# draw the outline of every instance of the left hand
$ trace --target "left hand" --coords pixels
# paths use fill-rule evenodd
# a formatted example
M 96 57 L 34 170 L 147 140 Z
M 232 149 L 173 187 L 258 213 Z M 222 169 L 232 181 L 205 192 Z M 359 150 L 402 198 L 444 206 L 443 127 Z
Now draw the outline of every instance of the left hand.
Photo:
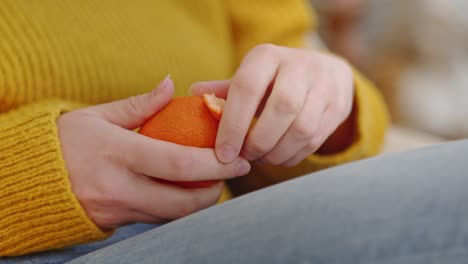
M 216 150 L 219 159 L 223 162 L 231 162 L 241 153 L 248 161 L 256 160 L 273 165 L 294 166 L 316 151 L 350 114 L 352 109 L 354 93 L 353 76 L 351 68 L 346 62 L 334 56 L 320 53 L 307 49 L 297 49 L 266 44 L 255 47 L 248 53 L 231 80 L 200 82 L 193 85 L 191 90 L 193 94 L 214 93 L 219 97 L 227 98 L 217 137 Z M 253 116 L 259 116 L 253 128 L 249 129 Z

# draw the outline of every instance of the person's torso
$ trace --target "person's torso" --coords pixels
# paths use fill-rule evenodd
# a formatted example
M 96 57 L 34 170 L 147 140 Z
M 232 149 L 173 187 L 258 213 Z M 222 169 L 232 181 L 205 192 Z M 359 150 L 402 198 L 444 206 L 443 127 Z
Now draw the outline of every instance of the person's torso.
M 171 74 L 176 84 L 176 96 L 186 95 L 190 84 L 195 81 L 228 78 L 233 69 L 233 58 L 230 22 L 222 0 L 170 0 L 165 1 L 143 0 L 132 1 L 120 0 L 102 0 L 98 1 L 84 0 L 1 0 L 0 5 L 0 111 L 48 98 L 59 98 L 93 104 L 119 99 L 147 91 L 155 87 L 165 75 Z

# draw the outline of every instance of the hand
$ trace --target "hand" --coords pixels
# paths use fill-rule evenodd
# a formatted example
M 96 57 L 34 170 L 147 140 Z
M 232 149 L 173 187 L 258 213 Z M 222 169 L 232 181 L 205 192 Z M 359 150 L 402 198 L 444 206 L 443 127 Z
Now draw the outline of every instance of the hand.
M 333 56 L 319 53 L 306 49 L 295 49 L 266 44 L 258 46 L 249 52 L 230 81 L 215 81 L 195 83 L 192 87 L 192 93 L 197 94 L 213 92 L 219 97 L 227 98 L 217 137 L 216 149 L 219 159 L 224 162 L 230 162 L 240 154 L 249 160 L 258 160 L 272 165 L 294 166 L 316 151 L 350 115 L 352 109 L 354 90 L 352 70 L 346 62 Z M 249 131 L 249 127 L 254 116 L 258 116 L 258 120 Z
M 182 146 L 149 138 L 131 131 L 139 126 L 168 103 L 172 96 L 174 88 L 171 80 L 167 79 L 153 92 L 123 100 L 82 109 L 62 115 L 57 121 L 63 154 L 73 190 L 79 201 L 90 218 L 101 228 L 108 229 L 135 222 L 156 223 L 179 218 L 214 204 L 222 192 L 222 182 L 204 188 L 188 189 L 151 180 L 150 177 L 173 181 L 222 180 L 246 174 L 251 167 L 245 159 L 237 158 L 232 162 L 225 164 L 219 162 L 214 150 Z

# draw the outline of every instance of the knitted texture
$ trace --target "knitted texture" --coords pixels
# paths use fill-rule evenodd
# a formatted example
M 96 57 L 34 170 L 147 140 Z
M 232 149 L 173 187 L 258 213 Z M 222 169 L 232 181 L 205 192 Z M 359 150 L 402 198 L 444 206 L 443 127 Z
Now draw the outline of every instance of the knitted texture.
M 92 105 L 124 98 L 149 91 L 169 72 L 175 81 L 177 96 L 187 95 L 189 85 L 196 81 L 230 78 L 247 51 L 259 44 L 266 43 L 298 47 L 303 46 L 306 33 L 314 28 L 315 21 L 304 0 L 228 0 L 224 1 L 200 0 L 157 1 L 153 0 L 40 0 L 1 0 L 0 5 L 0 256 L 20 255 L 103 239 L 109 235 L 95 226 L 85 214 L 72 191 L 61 153 L 55 120 L 61 112 L 75 109 L 68 101 Z M 322 168 L 375 154 L 381 145 L 388 119 L 382 99 L 372 84 L 356 73 L 357 124 L 359 136 L 350 148 L 334 155 L 321 156 L 313 155 L 298 166 L 290 169 L 264 166 L 254 167 L 252 175 L 274 183 Z M 256 187 L 256 178 L 248 176 L 245 186 Z
M 51 249 L 104 238 L 108 236 L 92 223 L 81 208 L 79 203 L 73 195 L 62 158 L 55 125 L 55 120 L 62 111 L 73 109 L 70 104 L 48 101 L 41 104 L 36 104 L 2 115 L 0 119 L 0 219 L 0 255 L 13 255 L 23 252 L 31 252 L 46 248 Z

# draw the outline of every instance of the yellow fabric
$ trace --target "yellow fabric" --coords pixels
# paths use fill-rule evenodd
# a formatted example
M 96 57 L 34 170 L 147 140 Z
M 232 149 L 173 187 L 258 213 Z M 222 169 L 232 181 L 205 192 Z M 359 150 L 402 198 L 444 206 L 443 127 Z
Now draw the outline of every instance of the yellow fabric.
M 86 242 L 90 239 L 103 239 L 108 235 L 95 226 L 93 222 L 88 219 L 73 194 L 67 178 L 55 127 L 55 120 L 62 111 L 72 110 L 73 104 L 50 100 L 27 106 L 0 116 L 0 243 L 0 254 L 5 255 L 17 254 L 51 248 L 61 247 L 67 245 Z
M 106 238 L 111 234 L 103 232 L 90 221 L 72 192 L 61 154 L 55 120 L 61 112 L 76 109 L 77 105 L 91 105 L 110 101 L 149 91 L 169 72 L 177 86 L 176 96 L 186 95 L 190 84 L 196 81 L 229 78 L 245 53 L 255 45 L 266 42 L 291 46 L 302 46 L 305 32 L 312 29 L 315 23 L 304 1 L 298 0 L 196 0 L 159 1 L 149 0 L 99 0 L 43 0 L 39 1 L 19 0 L 1 0 L 0 5 L 0 256 L 10 256 L 63 247 Z M 361 76 L 356 74 L 359 138 L 350 149 L 332 156 L 312 156 L 296 168 L 286 169 L 268 167 L 254 169 L 258 176 L 278 180 L 282 180 L 325 167 L 375 154 L 381 144 L 388 120 L 383 102 L 375 88 Z

